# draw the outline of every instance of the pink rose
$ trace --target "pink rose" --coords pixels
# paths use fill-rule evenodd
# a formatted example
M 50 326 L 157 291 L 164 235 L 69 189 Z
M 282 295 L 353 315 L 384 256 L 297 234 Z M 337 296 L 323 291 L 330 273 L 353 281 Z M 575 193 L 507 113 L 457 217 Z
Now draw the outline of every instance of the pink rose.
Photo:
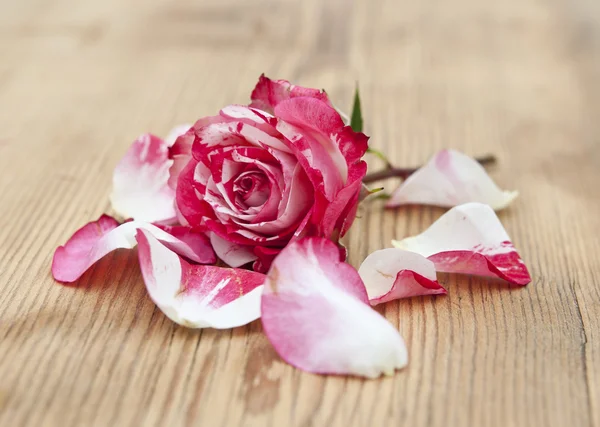
M 66 284 L 76 282 L 86 270 L 113 250 L 138 248 L 139 263 L 148 294 L 164 314 L 183 327 L 227 329 L 245 325 L 260 318 L 268 339 L 284 360 L 305 371 L 326 374 L 349 374 L 374 378 L 405 366 L 409 357 L 406 346 L 396 328 L 370 306 L 402 298 L 448 293 L 437 281 L 437 272 L 470 274 L 501 279 L 520 286 L 532 281 L 528 271 L 492 208 L 503 209 L 517 194 L 500 190 L 477 161 L 449 149 L 436 154 L 429 163 L 417 171 L 389 166 L 365 177 L 366 165 L 361 159 L 367 149 L 368 138 L 346 126 L 324 91 L 295 86 L 284 80 L 273 81 L 261 75 L 248 106 L 231 105 L 215 116 L 201 119 L 192 126 L 177 127 L 164 139 L 147 133 L 138 137 L 114 170 L 111 207 L 125 222 L 106 215 L 81 227 L 53 254 L 52 277 Z M 345 251 L 338 242 L 353 223 L 364 183 L 394 176 L 409 177 L 393 195 L 389 205 L 423 203 L 454 207 L 421 234 L 393 242 L 393 247 L 372 252 L 357 270 L 345 261 Z M 362 122 L 357 92 L 352 122 Z M 217 255 L 233 269 L 216 265 Z M 252 263 L 255 271 L 237 267 Z
M 355 217 L 362 181 L 367 168 L 361 157 L 366 153 L 368 138 L 345 125 L 339 113 L 333 108 L 324 92 L 295 86 L 284 80 L 272 81 L 262 75 L 253 93 L 251 106 L 230 105 L 221 110 L 218 116 L 199 119 L 188 132 L 178 138 L 170 152 L 173 162 L 169 184 L 176 189 L 176 209 L 181 222 L 198 230 L 208 231 L 216 254 L 233 268 L 255 260 L 254 269 L 263 272 L 268 269 L 273 259 L 288 243 L 307 236 L 325 237 L 335 242 L 348 230 Z

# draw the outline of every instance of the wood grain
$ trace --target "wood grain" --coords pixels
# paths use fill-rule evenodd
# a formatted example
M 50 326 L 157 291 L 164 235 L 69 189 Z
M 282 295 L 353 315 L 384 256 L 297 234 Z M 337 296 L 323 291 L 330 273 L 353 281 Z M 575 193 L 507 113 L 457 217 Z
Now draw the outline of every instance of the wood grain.
M 211 1 L 26 0 L 0 2 L 0 405 L 0 426 L 400 426 L 600 426 L 600 196 L 600 8 L 596 0 L 415 1 L 401 0 L 305 0 Z M 410 351 L 410 366 L 392 377 L 372 381 L 305 374 L 281 362 L 264 337 L 259 322 L 229 331 L 183 329 L 166 319 L 147 297 L 133 252 L 119 251 L 104 258 L 72 288 L 53 283 L 49 270 L 52 253 L 77 227 L 109 210 L 108 196 L 112 169 L 137 134 L 148 131 L 164 136 L 171 126 L 213 113 L 228 103 L 244 103 L 261 72 L 309 86 L 327 88 L 338 106 L 349 107 L 355 80 L 360 82 L 366 124 L 373 146 L 388 153 L 398 166 L 420 165 L 437 149 L 450 146 L 476 156 L 493 151 L 501 160 L 491 174 L 503 188 L 520 190 L 521 197 L 499 216 L 533 274 L 533 283 L 522 290 L 475 278 L 440 276 L 450 295 L 389 303 L 379 309 L 405 336 Z M 369 252 L 389 245 L 390 239 L 421 232 L 443 212 L 439 209 L 416 207 L 384 212 L 380 201 L 365 205 L 348 238 L 351 262 L 356 266 Z

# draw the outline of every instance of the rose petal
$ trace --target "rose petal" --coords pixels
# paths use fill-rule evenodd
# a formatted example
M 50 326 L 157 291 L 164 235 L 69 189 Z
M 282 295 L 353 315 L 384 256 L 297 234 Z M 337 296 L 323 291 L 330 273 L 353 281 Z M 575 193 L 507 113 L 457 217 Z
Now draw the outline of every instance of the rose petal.
M 396 329 L 383 317 L 369 306 L 365 288 L 356 270 L 348 264 L 340 262 L 338 246 L 326 239 L 309 238 L 288 245 L 274 260 L 266 280 L 262 300 L 262 323 L 267 336 L 281 357 L 289 363 L 305 371 L 317 373 L 361 375 L 372 378 L 378 377 L 381 373 L 390 374 L 407 364 L 407 351 L 403 340 Z
M 176 126 L 167 134 L 165 138 L 165 142 L 169 148 L 170 147 L 173 146 L 179 136 L 184 135 L 187 131 L 191 129 L 193 125 L 189 124 L 184 124 Z
M 312 98 L 295 98 L 281 103 L 277 107 L 277 115 L 282 119 L 278 123 L 277 128 L 289 141 L 291 147 L 299 162 L 305 169 L 315 188 L 322 186 L 325 194 L 329 201 L 333 199 L 339 190 L 343 189 L 348 177 L 348 165 L 340 148 L 337 141 L 337 132 L 342 130 L 343 122 L 335 110 L 324 103 Z
M 221 329 L 244 325 L 260 317 L 260 304 L 264 275 L 246 270 L 197 265 L 191 265 L 163 245 L 148 230 L 139 229 L 136 238 L 139 245 L 139 259 L 143 277 L 150 296 L 165 315 L 178 324 L 192 328 L 200 328 L 209 327 Z
M 211 241 L 205 233 L 196 231 L 186 226 L 175 226 L 155 225 L 159 228 L 183 243 L 191 249 L 193 254 L 192 257 L 188 256 L 189 259 L 202 264 L 214 264 L 216 261 L 216 256 L 212 246 Z M 175 251 L 179 253 L 180 251 L 177 246 L 173 246 L 168 240 L 164 240 L 164 236 L 156 236 L 159 240 L 163 238 L 163 243 L 170 247 Z M 173 241 L 173 244 L 179 244 L 175 241 Z
M 272 80 L 263 75 L 259 76 L 259 80 L 251 95 L 251 107 L 257 108 L 272 114 L 275 107 L 281 102 L 294 97 L 308 97 L 315 98 L 330 104 L 327 94 L 323 91 L 315 89 L 292 85 L 288 80 Z
M 297 224 L 310 207 L 312 202 L 308 180 L 303 169 L 299 165 L 287 187 L 288 192 L 283 196 L 282 203 L 283 210 L 275 220 L 269 221 L 264 221 L 252 224 L 245 224 L 244 228 L 264 234 L 269 235 L 288 235 L 294 232 Z
M 176 215 L 174 207 L 175 192 L 168 184 L 169 172 L 172 162 L 169 158 L 167 142 L 151 134 L 144 134 L 136 140 L 116 167 L 113 174 L 113 188 L 110 199 L 113 208 L 120 216 L 149 222 L 170 221 L 175 219 Z
M 196 131 L 209 124 L 219 122 L 220 120 L 220 116 L 209 116 L 199 119 L 191 128 L 190 126 L 186 132 L 180 134 L 172 144 L 169 138 L 178 131 L 176 127 L 169 135 L 166 140 L 169 147 L 169 158 L 173 160 L 169 173 L 168 185 L 175 190 L 178 178 L 191 159 L 192 155 L 192 145 L 195 139 Z M 184 125 L 179 128 L 183 129 Z
M 184 168 L 178 177 L 178 183 L 176 189 L 176 206 L 181 217 L 189 224 L 200 224 L 204 215 L 209 214 L 212 210 L 206 207 L 207 203 L 200 201 L 193 186 L 197 183 L 194 178 L 196 167 L 201 164 L 191 160 Z
M 528 270 L 512 244 L 508 235 L 493 210 L 487 205 L 476 203 L 468 203 L 449 210 L 424 232 L 419 235 L 398 241 L 392 241 L 395 247 L 415 252 L 433 261 L 437 271 L 479 275 L 489 277 L 497 277 L 514 284 L 527 285 L 531 280 Z
M 435 266 L 430 260 L 416 253 L 394 248 L 388 248 L 373 252 L 365 259 L 358 270 L 359 274 L 365 285 L 371 304 L 373 305 L 397 299 L 426 295 L 447 294 L 446 290 L 437 282 Z
M 497 211 L 509 205 L 519 194 L 515 191 L 502 191 L 492 180 L 481 165 L 469 156 L 453 150 L 441 150 L 428 163 L 406 179 L 393 194 L 385 206 L 392 207 L 407 204 L 421 204 L 445 207 L 451 207 L 470 202 L 478 202 L 487 204 Z
M 130 249 L 136 246 L 135 235 L 137 229 L 145 229 L 171 249 L 193 261 L 201 263 L 210 263 L 215 262 L 214 252 L 206 240 L 190 231 L 185 236 L 178 226 L 176 232 L 181 238 L 176 237 L 151 224 L 138 221 L 127 222 L 121 225 L 113 218 L 103 214 L 98 220 L 87 224 L 77 231 L 64 245 L 57 248 L 54 255 L 52 265 L 52 274 L 57 281 L 66 282 L 74 282 L 91 266 L 110 252 L 120 248 Z
M 179 136 L 171 146 L 170 144 L 169 153 L 169 157 L 172 161 L 169 173 L 168 183 L 169 187 L 175 190 L 177 185 L 177 181 L 180 175 L 192 158 L 191 151 L 193 142 L 195 137 L 194 130 L 190 129 L 189 131 Z
M 331 236 L 334 231 L 342 238 L 352 224 L 355 218 L 361 190 L 363 185 L 362 182 L 367 170 L 367 164 L 361 161 L 351 167 L 347 186 L 340 190 L 332 202 L 326 206 L 325 211 L 318 227 L 325 236 Z
M 291 153 L 290 149 L 281 139 L 281 135 L 275 128 L 277 120 L 265 112 L 239 105 L 230 105 L 221 109 L 220 114 L 223 119 L 229 122 L 232 120 L 235 127 L 235 131 L 245 138 L 248 142 L 256 146 L 267 148 L 271 148 L 284 153 Z
M 258 257 L 253 252 L 252 248 L 251 248 L 228 241 L 219 236 L 215 233 L 210 233 L 210 241 L 214 250 L 219 258 L 231 267 L 239 267 L 253 261 Z
M 276 116 L 290 124 L 297 126 L 305 130 L 311 130 L 326 136 L 333 136 L 342 131 L 345 126 L 338 112 L 330 105 L 318 99 L 305 97 L 300 97 L 283 101 L 277 105 L 275 110 Z M 328 141 L 328 145 L 334 146 L 334 143 Z M 332 148 L 332 155 L 338 155 Z

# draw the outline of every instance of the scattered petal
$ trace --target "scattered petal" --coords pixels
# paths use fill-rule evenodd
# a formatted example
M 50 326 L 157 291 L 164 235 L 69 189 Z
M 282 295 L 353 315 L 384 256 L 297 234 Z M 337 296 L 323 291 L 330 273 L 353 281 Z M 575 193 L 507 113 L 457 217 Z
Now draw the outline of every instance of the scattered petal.
M 396 329 L 382 316 L 369 306 L 366 290 L 358 273 L 353 267 L 340 261 L 338 247 L 330 240 L 319 238 L 308 238 L 290 244 L 275 258 L 266 279 L 262 299 L 262 323 L 267 336 L 281 357 L 289 363 L 307 372 L 330 374 L 350 374 L 376 378 L 382 373 L 391 374 L 397 369 L 405 366 L 407 362 L 407 351 L 403 340 Z
M 104 237 L 119 226 L 119 222 L 115 219 L 107 215 L 102 215 L 98 220 L 87 224 L 74 233 L 65 245 L 57 248 L 54 255 L 52 265 L 52 273 L 54 278 L 59 281 L 66 282 L 74 282 L 86 270 L 95 262 L 112 250 L 93 250 L 106 238 Z M 115 249 L 124 242 L 111 242 Z
M 185 244 L 192 249 L 194 256 L 188 259 L 204 264 L 214 264 L 216 261 L 215 253 L 212 246 L 211 241 L 205 233 L 198 232 L 186 226 L 175 226 L 155 225 L 159 228 Z M 173 246 L 174 251 L 178 252 L 177 246 Z M 164 243 L 169 247 L 169 242 L 165 240 Z M 160 239 L 162 236 L 155 236 Z
M 408 177 L 392 195 L 385 207 L 394 207 L 407 204 L 421 204 L 445 207 L 453 207 L 464 203 L 475 202 L 489 204 L 494 210 L 499 210 L 508 206 L 519 194 L 515 191 L 503 191 L 497 186 L 478 162 L 465 154 L 452 150 L 441 150 L 427 164 Z
M 169 159 L 167 142 L 151 134 L 144 134 L 136 140 L 116 167 L 113 174 L 113 188 L 110 199 L 113 208 L 120 217 L 150 222 L 166 222 L 173 221 L 176 217 L 174 206 L 175 191 L 167 184 L 169 177 L 169 169 L 173 161 Z
M 201 328 L 210 327 L 220 329 L 231 328 L 243 325 L 260 318 L 261 296 L 265 275 L 246 270 L 198 265 L 191 265 L 161 243 L 148 230 L 138 229 L 136 237 L 139 247 L 138 254 L 143 277 L 150 296 L 165 315 L 178 324 L 192 328 Z
M 395 247 L 418 253 L 432 261 L 437 271 L 478 275 L 489 277 L 497 277 L 517 285 L 527 285 L 531 280 L 529 273 L 524 263 L 515 249 L 508 235 L 493 210 L 488 205 L 477 203 L 468 203 L 449 210 L 424 232 L 419 235 L 401 240 L 392 242 Z
M 87 224 L 77 231 L 64 245 L 57 248 L 54 255 L 52 265 L 52 274 L 57 281 L 70 283 L 75 281 L 96 262 L 112 251 L 122 248 L 130 249 L 136 246 L 135 234 L 137 229 L 143 229 L 147 231 L 177 253 L 195 262 L 204 263 L 210 263 L 215 262 L 215 255 L 209 243 L 204 239 L 202 234 L 191 231 L 184 232 L 181 227 L 170 227 L 171 230 L 175 229 L 180 238 L 174 236 L 152 224 L 136 221 L 127 222 L 121 225 L 113 218 L 103 214 L 98 220 Z
M 373 252 L 365 259 L 358 270 L 359 274 L 365 285 L 371 305 L 374 305 L 392 300 L 417 296 L 443 294 L 448 292 L 436 281 L 436 272 L 434 263 L 426 258 L 416 253 L 394 248 L 388 248 Z

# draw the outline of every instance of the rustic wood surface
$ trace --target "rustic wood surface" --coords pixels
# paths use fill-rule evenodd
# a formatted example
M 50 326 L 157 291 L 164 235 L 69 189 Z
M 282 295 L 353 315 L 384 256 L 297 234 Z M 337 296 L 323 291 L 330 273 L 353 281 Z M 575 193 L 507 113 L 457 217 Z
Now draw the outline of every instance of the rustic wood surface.
M 81 0 L 3 0 L 0 5 L 0 426 L 400 426 L 600 426 L 600 7 L 596 0 L 413 1 L 405 0 L 261 0 L 257 1 Z M 307 375 L 281 362 L 262 333 L 260 322 L 228 331 L 183 329 L 165 318 L 146 295 L 134 251 L 119 251 L 104 258 L 72 288 L 54 283 L 49 272 L 53 250 L 82 225 L 108 210 L 112 169 L 137 134 L 147 131 L 164 136 L 171 126 L 211 114 L 228 103 L 244 103 L 260 72 L 308 86 L 327 88 L 336 104 L 348 109 L 355 81 L 361 84 L 366 124 L 373 146 L 387 152 L 397 165 L 419 165 L 438 149 L 451 146 L 473 155 L 495 152 L 501 161 L 490 173 L 503 188 L 521 191 L 516 203 L 499 216 L 530 269 L 534 282 L 518 290 L 492 281 L 444 275 L 439 278 L 450 290 L 448 297 L 427 297 L 388 303 L 380 309 L 407 339 L 411 363 L 393 377 L 371 380 Z M 348 238 L 351 262 L 356 266 L 370 251 L 389 246 L 390 239 L 420 232 L 444 211 L 417 207 L 385 212 L 378 201 L 365 205 Z

